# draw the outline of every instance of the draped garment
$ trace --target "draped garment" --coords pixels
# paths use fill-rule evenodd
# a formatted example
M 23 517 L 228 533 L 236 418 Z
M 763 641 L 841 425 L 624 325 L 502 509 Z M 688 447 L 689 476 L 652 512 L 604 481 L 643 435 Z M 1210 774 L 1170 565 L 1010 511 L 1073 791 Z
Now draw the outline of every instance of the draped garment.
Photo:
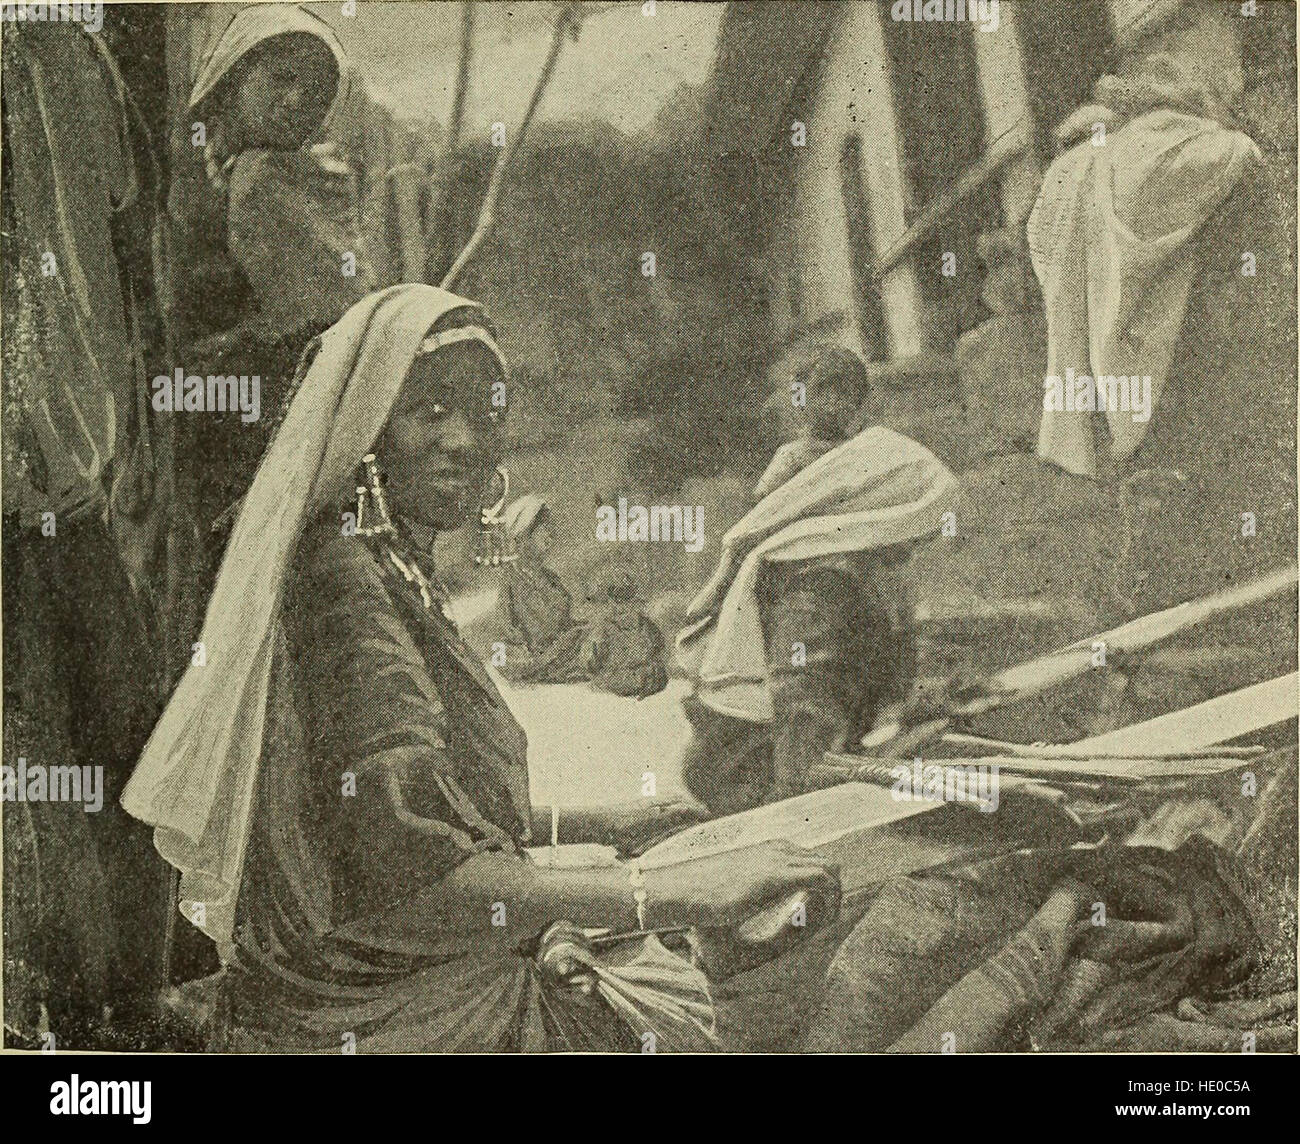
M 234 937 L 235 955 L 226 980 L 228 1048 L 243 1051 L 359 1051 L 493 1051 L 547 1047 L 556 1023 L 545 1016 L 539 978 L 525 947 L 534 936 L 472 916 L 442 893 L 439 883 L 457 864 L 478 850 L 517 851 L 527 837 L 526 739 L 490 679 L 437 608 L 428 610 L 381 548 L 342 534 L 332 519 L 325 519 L 305 538 L 283 616 L 273 670 L 268 725 Z

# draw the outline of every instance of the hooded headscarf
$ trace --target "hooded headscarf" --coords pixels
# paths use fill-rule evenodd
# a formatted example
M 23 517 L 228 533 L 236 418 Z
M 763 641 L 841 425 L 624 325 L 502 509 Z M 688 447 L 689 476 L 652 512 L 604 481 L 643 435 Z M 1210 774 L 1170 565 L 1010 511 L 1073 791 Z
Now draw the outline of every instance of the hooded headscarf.
M 753 722 L 770 722 L 774 715 L 757 591 L 758 575 L 764 563 L 809 560 L 836 553 L 861 552 L 887 547 L 937 532 L 956 496 L 958 480 L 934 454 L 913 440 L 883 427 L 872 427 L 827 453 L 764 498 L 724 536 L 718 569 L 687 610 L 688 626 L 678 635 L 678 659 L 695 680 L 698 701 L 719 713 Z
M 324 42 L 335 59 L 338 71 L 338 86 L 328 112 L 312 136 L 319 137 L 326 134 L 339 110 L 349 105 L 354 78 L 344 49 L 336 34 L 327 22 L 296 4 L 266 4 L 244 8 L 237 12 L 214 41 L 197 55 L 198 63 L 188 102 L 188 109 L 193 110 L 213 92 L 238 61 L 267 40 L 288 33 L 306 33 Z
M 353 485 L 355 470 L 381 434 L 410 369 L 434 323 L 452 311 L 477 308 L 474 303 L 431 286 L 405 283 L 365 297 L 319 338 L 319 348 L 256 475 L 233 530 L 200 636 L 207 663 L 188 669 L 158 723 L 122 796 L 123 807 L 153 827 L 157 851 L 181 872 L 182 910 L 225 951 L 230 943 L 264 733 L 272 663 L 281 606 L 299 539 L 314 516 Z M 484 321 L 483 327 L 456 331 L 459 340 L 472 333 L 505 366 Z
M 1169 0 L 1121 0 L 1115 8 L 1121 60 L 1115 73 L 1098 79 L 1091 101 L 1067 118 L 1055 133 L 1061 142 L 1075 144 L 1052 160 L 1027 225 L 1028 247 L 1043 296 L 1048 336 L 1044 401 L 1037 455 L 1074 475 L 1097 479 L 1100 459 L 1126 463 L 1141 450 L 1166 381 L 1174 368 L 1191 295 L 1198 273 L 1196 237 L 1261 158 L 1257 143 L 1231 126 L 1243 79 L 1237 14 L 1225 5 Z M 1105 136 L 1087 138 L 1102 123 Z
M 513 540 L 517 541 L 527 536 L 541 518 L 550 512 L 546 502 L 535 493 L 528 493 L 518 498 L 503 511 L 503 522 L 507 533 Z

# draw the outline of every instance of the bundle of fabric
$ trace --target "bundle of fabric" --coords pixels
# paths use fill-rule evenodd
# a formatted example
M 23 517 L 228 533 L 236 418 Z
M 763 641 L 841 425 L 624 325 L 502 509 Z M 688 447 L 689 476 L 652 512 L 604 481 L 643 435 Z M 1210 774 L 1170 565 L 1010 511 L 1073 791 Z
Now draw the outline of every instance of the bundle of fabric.
M 560 922 L 542 936 L 535 959 L 541 975 L 539 999 L 552 1046 L 575 1051 L 601 1051 L 615 1044 L 634 1051 L 702 1052 L 716 1050 L 716 1019 L 706 976 L 692 961 L 668 949 L 654 933 L 646 933 L 598 952 L 578 928 Z M 585 994 L 593 1004 L 583 1006 L 573 994 Z M 611 1028 L 611 1016 L 623 1027 Z
M 1257 964 L 1258 942 L 1254 922 L 1240 892 L 1231 855 L 1196 836 L 1174 852 L 1142 847 L 1021 851 L 971 865 L 904 879 L 886 886 L 832 961 L 821 1013 L 810 1034 L 811 1048 L 822 1051 L 966 1052 L 1088 1048 L 1117 1043 L 1117 1030 L 1149 1027 L 1149 1019 L 1188 998 L 1217 999 L 1245 984 Z
M 664 638 L 658 626 L 641 611 L 634 586 L 625 573 L 604 583 L 595 594 L 580 651 L 581 660 L 596 687 L 624 697 L 646 698 L 663 691 L 668 681 Z

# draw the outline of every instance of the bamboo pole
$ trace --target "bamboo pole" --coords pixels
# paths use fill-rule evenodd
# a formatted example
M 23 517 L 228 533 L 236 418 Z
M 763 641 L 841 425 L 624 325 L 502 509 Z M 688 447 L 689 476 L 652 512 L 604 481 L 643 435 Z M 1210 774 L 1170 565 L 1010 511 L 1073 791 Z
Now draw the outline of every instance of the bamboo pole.
M 877 281 L 902 260 L 912 248 L 939 230 L 965 200 L 977 193 L 989 182 L 998 177 L 1009 164 L 1028 155 L 1030 147 L 1026 124 L 1020 123 L 992 142 L 983 158 L 954 181 L 950 188 L 941 193 L 933 202 L 879 258 L 872 272 Z
M 452 241 L 451 218 L 452 185 L 462 132 L 472 56 L 475 25 L 475 6 L 473 0 L 462 0 L 461 39 L 456 80 L 448 121 L 448 135 L 432 188 L 433 204 L 427 226 L 427 253 L 422 280 L 431 282 L 441 278 L 445 264 L 445 255 Z
M 561 10 L 556 21 L 549 51 L 530 98 L 523 117 L 508 145 L 501 150 L 479 213 L 474 232 L 440 283 L 441 288 L 450 290 L 484 241 L 495 223 L 497 206 L 504 183 L 505 176 L 520 148 L 543 95 L 555 70 L 566 35 L 581 23 L 580 4 L 570 2 Z
M 984 714 L 1009 701 L 1037 694 L 1093 670 L 1094 643 L 1104 644 L 1107 654 L 1137 651 L 1202 624 L 1218 615 L 1257 603 L 1282 592 L 1296 589 L 1300 569 L 1293 565 L 1248 584 L 1185 603 L 1140 618 L 996 674 L 985 681 L 976 697 L 955 704 L 926 724 L 907 726 L 895 722 L 875 729 L 862 739 L 862 746 L 872 752 L 889 746 L 889 753 L 907 754 L 917 745 L 947 731 L 955 719 Z
M 997 753 L 1037 759 L 1079 759 L 1085 757 L 1075 744 L 1022 744 L 972 735 L 950 733 L 941 736 L 944 743 L 965 747 L 974 747 Z M 1173 750 L 1148 753 L 1147 757 L 1166 759 L 1195 758 L 1251 758 L 1265 753 L 1266 748 L 1262 746 L 1234 747 L 1213 746 L 1198 750 Z M 1092 759 L 1115 758 L 1129 758 L 1122 754 L 1109 755 L 1103 752 L 1087 752 L 1086 757 Z

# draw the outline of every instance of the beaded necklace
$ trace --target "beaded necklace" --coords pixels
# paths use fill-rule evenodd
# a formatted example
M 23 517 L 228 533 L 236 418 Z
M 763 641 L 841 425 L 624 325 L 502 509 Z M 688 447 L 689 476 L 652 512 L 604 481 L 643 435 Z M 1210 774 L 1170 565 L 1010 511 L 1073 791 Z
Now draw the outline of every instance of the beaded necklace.
M 424 610 L 431 611 L 436 604 L 444 619 L 452 623 L 449 611 L 449 592 L 442 582 L 425 574 L 413 551 L 414 546 L 397 525 L 390 512 L 375 455 L 371 453 L 363 457 L 368 484 L 357 484 L 356 532 L 358 536 L 381 541 L 390 563 L 418 590 Z

